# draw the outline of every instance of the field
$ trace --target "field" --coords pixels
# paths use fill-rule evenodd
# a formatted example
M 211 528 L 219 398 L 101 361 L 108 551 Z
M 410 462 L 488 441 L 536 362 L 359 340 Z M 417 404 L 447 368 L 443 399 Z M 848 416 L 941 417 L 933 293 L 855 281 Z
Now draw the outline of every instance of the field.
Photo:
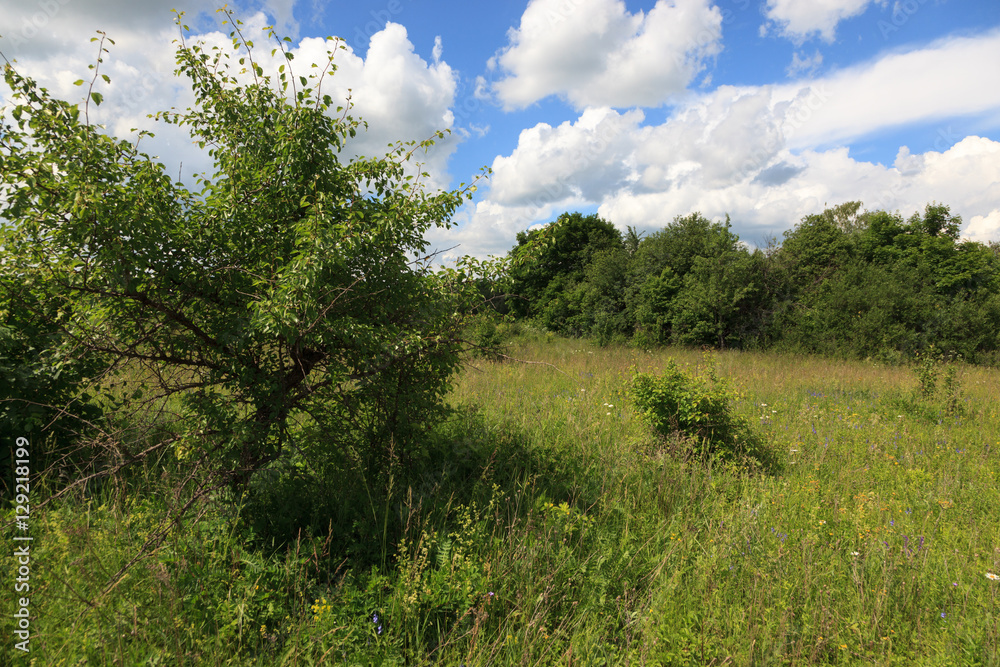
M 20 657 L 12 648 L 9 612 L 4 614 L 5 653 L 27 665 L 183 665 L 441 664 L 448 665 L 1000 665 L 1000 400 L 1000 371 L 967 365 L 899 367 L 789 355 L 611 347 L 535 334 L 516 339 L 508 354 L 531 363 L 470 361 L 448 397 L 456 412 L 428 440 L 428 449 L 375 480 L 349 468 L 319 484 L 299 480 L 293 472 L 274 475 L 252 499 L 218 498 L 138 561 L 113 588 L 104 588 L 110 576 L 132 560 L 172 507 L 184 467 L 165 461 L 131 477 L 49 507 L 33 518 L 32 653 Z M 670 358 L 693 372 L 710 364 L 741 396 L 732 410 L 750 420 L 775 453 L 779 465 L 765 471 L 669 454 L 676 444 L 656 437 L 632 409 L 627 388 L 635 373 L 661 370 Z M 0 555 L 3 572 L 16 571 L 11 548 Z M 4 538 L 12 545 L 11 511 L 4 520 Z

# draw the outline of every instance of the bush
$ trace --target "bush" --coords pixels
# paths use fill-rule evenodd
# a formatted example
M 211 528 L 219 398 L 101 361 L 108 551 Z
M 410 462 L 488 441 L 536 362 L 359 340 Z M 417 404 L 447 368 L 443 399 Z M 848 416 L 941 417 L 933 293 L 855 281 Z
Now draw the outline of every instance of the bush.
M 753 430 L 748 420 L 734 413 L 733 405 L 740 395 L 728 382 L 718 377 L 711 365 L 701 374 L 691 374 L 679 368 L 671 358 L 666 368 L 660 375 L 640 373 L 633 378 L 629 391 L 631 400 L 644 420 L 661 438 L 674 440 L 680 444 L 675 451 L 685 457 L 691 456 L 750 464 L 753 468 L 773 466 L 774 461 L 761 436 Z
M 495 317 L 489 314 L 483 314 L 475 317 L 468 327 L 467 335 L 474 347 L 472 351 L 475 356 L 486 360 L 498 362 L 502 361 L 504 358 L 509 336 L 504 323 L 497 324 Z
M 31 443 L 33 464 L 40 471 L 58 460 L 61 467 L 80 464 L 82 459 L 74 445 L 100 417 L 101 409 L 90 396 L 78 390 L 86 377 L 95 373 L 101 364 L 98 355 L 81 356 L 76 359 L 58 353 L 60 345 L 65 341 L 60 337 L 55 313 L 46 312 L 16 284 L 0 284 L 0 433 L 4 436 L 0 441 L 0 498 L 13 490 L 13 452 L 16 437 L 27 437 Z
M 250 56 L 251 83 L 227 68 L 224 50 L 182 42 L 177 51 L 178 74 L 189 78 L 195 102 L 189 110 L 157 114 L 159 121 L 185 128 L 214 161 L 195 192 L 166 175 L 162 164 L 137 150 L 138 138 L 119 141 L 91 123 L 78 105 L 58 100 L 7 64 L 3 73 L 10 95 L 0 117 L 0 218 L 10 224 L 0 225 L 0 305 L 22 292 L 47 314 L 63 360 L 104 359 L 100 372 L 64 371 L 104 380 L 122 368 L 145 368 L 144 401 L 153 412 L 176 400 L 180 414 L 174 445 L 208 455 L 211 470 L 237 488 L 287 453 L 294 423 L 328 415 L 331 421 L 316 425 L 332 435 L 361 433 L 372 452 L 368 459 L 386 461 L 390 445 L 400 452 L 419 447 L 420 437 L 441 414 L 449 377 L 460 365 L 462 314 L 482 300 L 477 279 L 491 264 L 459 260 L 455 269 L 439 269 L 412 259 L 426 254 L 428 229 L 450 226 L 452 215 L 476 188 L 434 192 L 408 174 L 418 151 L 428 150 L 434 141 L 398 143 L 383 158 L 350 158 L 350 143 L 365 126 L 321 91 L 325 76 L 336 69 L 329 51 L 329 66 L 291 90 L 284 69 L 273 81 Z M 237 29 L 230 33 L 235 50 L 251 50 Z M 0 330 L 0 353 L 11 347 Z

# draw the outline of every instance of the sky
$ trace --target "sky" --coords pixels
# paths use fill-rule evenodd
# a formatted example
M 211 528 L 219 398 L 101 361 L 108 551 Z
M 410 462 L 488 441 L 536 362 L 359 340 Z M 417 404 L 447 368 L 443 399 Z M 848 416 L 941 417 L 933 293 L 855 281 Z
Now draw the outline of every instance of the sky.
M 516 234 L 570 212 L 596 213 L 624 231 L 629 225 L 648 234 L 693 211 L 720 222 L 728 215 L 734 231 L 750 246 L 764 246 L 807 216 L 848 201 L 862 201 L 866 209 L 897 211 L 906 217 L 937 201 L 962 218 L 964 239 L 1000 242 L 1000 0 L 476 0 L 427 2 L 423 0 L 238 0 L 229 3 L 266 70 L 274 71 L 265 26 L 290 37 L 295 66 L 304 72 L 309 61 L 325 64 L 332 35 L 347 47 L 336 55 L 337 71 L 323 91 L 353 103 L 353 112 L 370 126 L 348 149 L 355 155 L 383 155 L 392 141 L 429 139 L 439 129 L 451 133 L 421 158 L 432 188 L 456 188 L 492 168 L 471 202 L 457 212 L 453 229 L 432 231 L 428 238 L 443 257 L 503 255 L 516 243 Z M 192 104 L 191 88 L 173 74 L 178 29 L 170 6 L 184 12 L 188 43 L 229 44 L 217 3 L 187 0 L 0 0 L 0 51 L 59 98 L 81 102 L 86 89 L 74 86 L 97 58 L 96 30 L 115 40 L 101 67 L 112 83 L 97 82 L 106 102 L 90 116 L 120 138 L 132 136 L 134 127 L 157 133 L 139 146 L 188 184 L 212 164 L 183 131 L 154 122 L 147 114 Z M 0 86 L 0 105 L 8 103 L 9 91 Z

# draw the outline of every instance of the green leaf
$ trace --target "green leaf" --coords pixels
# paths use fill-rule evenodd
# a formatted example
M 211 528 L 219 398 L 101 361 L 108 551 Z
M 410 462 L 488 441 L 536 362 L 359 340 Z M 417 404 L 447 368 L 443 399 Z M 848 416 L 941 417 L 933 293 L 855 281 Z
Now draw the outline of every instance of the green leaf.
M 94 102 L 98 107 L 103 101 L 103 95 L 98 92 L 91 92 L 91 98 Z
M 86 82 L 82 79 L 77 79 L 73 84 L 73 85 L 78 86 L 80 86 L 84 84 Z

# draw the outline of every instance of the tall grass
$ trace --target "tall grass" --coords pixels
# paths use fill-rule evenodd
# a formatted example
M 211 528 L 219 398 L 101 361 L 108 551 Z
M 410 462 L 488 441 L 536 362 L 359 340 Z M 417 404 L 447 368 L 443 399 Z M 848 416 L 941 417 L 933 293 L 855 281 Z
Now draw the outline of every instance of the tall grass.
M 39 589 L 31 596 L 38 636 L 32 654 L 47 664 L 191 664 L 702 665 L 1000 664 L 1000 582 L 986 576 L 1000 573 L 1000 409 L 995 398 L 1000 374 L 992 369 L 958 366 L 948 391 L 924 392 L 914 369 L 805 357 L 729 352 L 713 355 L 717 373 L 736 384 L 744 397 L 733 410 L 752 421 L 781 461 L 778 473 L 766 474 L 699 460 L 678 461 L 627 405 L 626 386 L 633 373 L 662 370 L 669 356 L 682 367 L 705 363 L 701 351 L 591 347 L 588 343 L 539 336 L 520 340 L 508 355 L 538 363 L 471 361 L 449 396 L 456 412 L 429 440 L 426 455 L 393 472 L 393 492 L 369 497 L 357 472 L 344 471 L 314 502 L 308 521 L 290 522 L 296 507 L 311 500 L 286 481 L 256 499 L 216 499 L 111 591 L 101 589 L 107 575 L 128 560 L 169 507 L 170 465 L 143 473 L 148 494 L 77 496 L 49 509 L 35 525 Z M 0 569 L 14 571 L 10 550 L 4 550 Z

